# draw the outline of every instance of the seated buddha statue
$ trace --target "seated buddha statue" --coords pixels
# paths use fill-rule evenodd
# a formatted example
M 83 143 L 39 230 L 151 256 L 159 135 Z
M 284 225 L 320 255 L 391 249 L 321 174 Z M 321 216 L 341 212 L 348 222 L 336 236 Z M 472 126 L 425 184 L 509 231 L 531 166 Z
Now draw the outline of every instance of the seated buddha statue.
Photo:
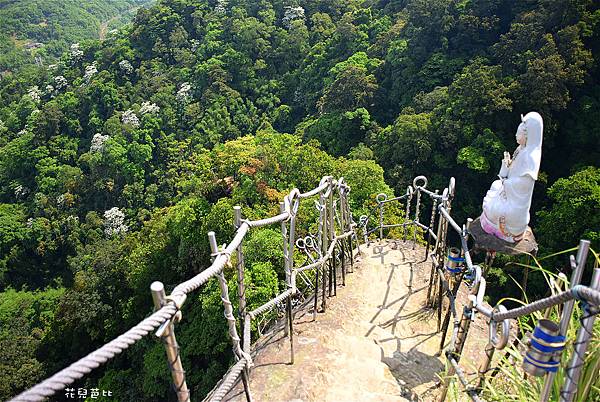
M 499 174 L 499 180 L 494 181 L 483 200 L 483 211 L 480 218 L 481 226 L 484 231 L 510 243 L 517 242 L 521 240 L 530 220 L 529 208 L 530 209 L 534 184 L 537 179 L 541 160 L 541 153 L 543 130 L 543 119 L 537 112 L 531 112 L 522 117 L 516 133 L 516 141 L 519 145 L 511 157 L 509 153 L 505 152 Z

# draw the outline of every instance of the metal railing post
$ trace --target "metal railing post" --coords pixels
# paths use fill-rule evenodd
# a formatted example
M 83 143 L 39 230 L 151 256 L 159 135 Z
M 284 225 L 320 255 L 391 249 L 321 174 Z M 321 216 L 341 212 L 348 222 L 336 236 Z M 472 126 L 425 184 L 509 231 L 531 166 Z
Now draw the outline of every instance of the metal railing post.
M 576 393 L 580 375 L 584 364 L 585 355 L 593 334 L 593 328 L 596 317 L 596 314 L 589 314 L 590 310 L 587 307 L 583 309 L 583 314 L 589 313 L 584 318 L 579 329 L 574 347 L 572 358 L 566 372 L 566 380 L 561 391 L 560 398 L 561 402 L 572 402 Z M 600 268 L 595 268 L 590 286 L 593 289 L 600 290 Z M 597 311 L 598 305 L 593 308 Z
M 449 325 L 452 312 L 451 306 L 449 306 L 443 321 L 441 329 L 440 350 L 440 354 L 443 350 L 445 341 Z M 453 303 L 459 290 L 463 278 L 463 274 L 459 274 L 458 278 L 454 283 L 452 289 L 449 289 L 449 282 L 447 291 L 452 293 L 449 294 L 449 303 Z
M 469 301 L 464 308 L 462 317 L 456 338 L 455 343 L 447 353 L 453 357 L 454 357 L 457 363 L 459 362 L 469 329 L 471 324 L 474 311 L 474 299 L 469 297 Z M 439 401 L 444 402 L 447 394 L 451 378 L 456 372 L 452 366 L 450 366 L 446 377 L 444 381 L 440 395 Z M 478 293 L 480 284 L 477 284 L 473 289 L 471 294 L 475 295 Z
M 434 290 L 435 284 L 438 281 L 438 272 L 437 267 L 441 265 L 442 267 L 445 249 L 445 228 L 447 228 L 446 221 L 444 215 L 440 213 L 439 217 L 436 240 L 432 253 L 434 254 L 434 258 L 432 260 L 432 266 L 429 285 L 427 295 L 427 306 L 432 308 L 436 306 Z M 446 188 L 443 192 L 441 202 L 437 209 L 447 207 L 448 203 L 448 189 Z
M 233 313 L 233 308 L 229 296 L 228 285 L 222 270 L 215 275 L 218 280 L 221 292 L 221 297 L 224 307 L 224 314 L 228 324 L 229 335 L 232 341 L 232 349 L 237 361 L 241 360 L 245 356 L 250 356 L 242 350 L 242 343 L 237 331 L 235 317 Z M 242 372 L 242 379 L 246 398 L 248 402 L 252 402 L 252 398 L 249 386 L 249 378 L 247 369 L 249 357 L 246 360 L 246 366 Z M 216 239 L 215 233 L 211 231 L 208 234 L 209 242 L 212 254 L 215 259 L 219 252 L 219 250 Z
M 190 402 L 190 394 L 185 379 L 185 372 L 183 368 L 179 352 L 179 347 L 177 343 L 174 331 L 174 326 L 173 322 L 167 322 L 163 332 L 159 335 L 163 341 L 165 346 L 168 363 L 171 373 L 174 386 L 177 396 L 179 402 Z M 155 280 L 150 286 L 155 309 L 158 310 L 166 304 L 166 296 L 163 283 Z
M 407 191 L 407 197 L 405 215 L 405 221 L 403 227 L 403 242 L 406 242 L 407 238 L 407 224 L 410 220 L 410 211 L 412 200 L 413 194 L 412 187 L 408 186 Z
M 384 204 L 382 201 L 379 205 L 380 213 L 379 229 L 380 235 L 379 237 L 380 245 L 383 240 L 383 234 L 384 214 Z
M 321 256 L 326 256 L 328 249 L 328 231 L 327 224 L 328 220 L 327 215 L 326 199 L 324 194 L 321 194 L 320 199 L 320 206 L 321 210 L 320 219 L 320 223 L 319 227 L 321 243 Z M 322 266 L 322 303 L 321 308 L 324 313 L 326 309 L 327 273 L 327 266 L 328 262 L 326 260 Z M 331 185 L 329 184 L 326 191 L 331 191 Z
M 281 223 L 282 242 L 284 263 L 285 282 L 287 287 L 289 284 L 291 275 L 289 271 L 290 270 L 289 265 L 289 253 L 288 255 L 289 245 L 287 231 L 287 224 L 284 220 Z M 288 336 L 288 330 L 289 326 L 287 314 L 286 315 L 286 324 L 284 327 L 284 336 Z M 285 212 L 285 204 L 282 202 L 280 202 L 280 213 Z
M 485 349 L 485 358 L 483 362 L 480 366 L 478 370 L 478 380 L 476 388 L 478 389 L 482 389 L 485 380 L 485 376 L 490 369 L 493 357 L 496 349 L 491 342 L 487 342 Z
M 292 280 L 293 258 L 293 250 L 295 243 L 295 214 L 292 214 L 289 221 L 290 229 L 288 234 L 285 220 L 281 223 L 283 242 L 283 249 L 285 269 L 286 286 L 289 290 L 293 288 Z M 289 337 L 290 345 L 290 361 L 292 365 L 294 362 L 293 331 L 293 316 L 291 300 L 291 296 L 286 297 L 286 324 L 284 330 L 284 334 Z M 280 203 L 280 212 L 285 213 L 285 207 L 283 203 Z
M 587 259 L 590 246 L 590 241 L 586 240 L 580 240 L 580 242 L 574 267 L 571 278 L 570 287 L 572 288 L 580 283 Z M 560 335 L 566 335 L 571 319 L 574 306 L 574 300 L 568 300 L 564 305 L 560 323 Z M 549 399 L 556 374 L 553 371 L 546 374 L 545 381 L 540 396 L 540 401 L 545 402 Z
M 345 211 L 344 196 L 344 190 L 340 185 L 339 190 L 339 207 L 338 211 L 340 231 L 344 234 L 348 229 L 346 223 Z M 342 281 L 342 286 L 345 286 L 346 273 L 345 260 L 345 252 L 346 254 L 345 245 L 346 240 L 344 237 L 339 243 L 341 269 Z
M 245 280 L 244 275 L 244 270 L 243 241 L 242 241 L 237 249 L 237 265 L 236 263 L 237 273 L 238 295 L 239 298 L 238 315 L 240 319 L 240 325 L 241 333 L 244 333 L 244 322 L 246 314 Z M 241 224 L 242 215 L 240 206 L 234 206 L 234 230 L 237 230 Z
M 239 303 L 238 308 L 240 332 L 243 336 L 250 335 L 250 320 L 246 320 L 247 309 L 246 308 L 245 281 L 245 268 L 243 252 L 243 240 L 237 248 L 237 278 Z M 244 388 L 247 401 L 251 401 L 252 399 L 249 388 L 249 369 L 246 365 L 242 375 L 243 376 Z M 237 230 L 241 225 L 242 217 L 241 210 L 241 206 L 234 206 L 234 229 Z M 241 346 L 245 353 L 250 353 L 250 349 L 249 342 L 244 341 Z M 249 328 L 245 328 L 247 324 Z
M 328 230 L 329 240 L 330 244 L 335 241 L 335 225 L 334 196 L 334 188 L 332 183 L 327 204 L 329 223 L 329 232 Z M 335 245 L 332 252 L 330 267 L 330 296 L 337 295 L 337 293 L 336 256 Z
M 420 222 L 420 211 L 421 195 L 421 191 L 420 187 L 417 187 L 417 193 L 415 211 L 415 221 L 416 225 L 413 225 L 413 250 L 415 249 L 416 245 L 416 232 L 418 225 Z

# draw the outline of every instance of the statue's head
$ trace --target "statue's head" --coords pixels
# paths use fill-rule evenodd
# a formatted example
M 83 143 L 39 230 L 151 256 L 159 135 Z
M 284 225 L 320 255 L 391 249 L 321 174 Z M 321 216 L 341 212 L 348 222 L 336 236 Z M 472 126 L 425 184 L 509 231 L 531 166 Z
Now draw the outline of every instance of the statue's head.
M 516 140 L 519 145 L 528 147 L 529 148 L 541 148 L 543 129 L 543 120 L 540 114 L 536 112 L 530 112 L 524 116 L 521 114 L 521 122 L 517 129 Z
M 516 137 L 517 141 L 523 148 L 516 161 L 516 163 L 512 168 L 517 175 L 521 176 L 526 175 L 530 176 L 533 180 L 537 180 L 541 160 L 543 128 L 543 120 L 539 113 L 535 112 L 531 112 L 521 117 L 521 122 L 517 130 Z
M 523 115 L 521 115 L 521 119 L 522 121 L 519 125 L 517 129 L 516 136 L 516 141 L 519 145 L 524 146 L 526 145 L 527 141 L 527 132 L 525 124 L 523 120 Z

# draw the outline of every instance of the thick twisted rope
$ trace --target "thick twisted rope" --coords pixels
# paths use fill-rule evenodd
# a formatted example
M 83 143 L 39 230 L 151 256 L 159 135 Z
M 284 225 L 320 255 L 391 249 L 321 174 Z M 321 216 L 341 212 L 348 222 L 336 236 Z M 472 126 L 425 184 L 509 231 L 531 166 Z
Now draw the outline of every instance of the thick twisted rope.
M 277 304 L 282 302 L 290 296 L 294 294 L 293 289 L 288 289 L 273 299 L 254 310 L 248 313 L 252 319 L 253 318 L 267 311 L 273 307 Z
M 227 247 L 216 257 L 211 266 L 194 277 L 176 286 L 170 296 L 173 301 L 154 313 L 120 336 L 28 390 L 15 397 L 10 401 L 42 401 L 71 384 L 114 357 L 173 317 L 179 309 L 175 304 L 180 305 L 185 299 L 185 295 L 197 289 L 213 277 L 221 274 L 225 265 L 229 262 L 231 255 L 238 247 L 251 227 L 260 227 L 287 220 L 294 212 L 293 198 L 306 198 L 319 193 L 331 185 L 332 177 L 328 176 L 322 179 L 318 187 L 306 193 L 302 194 L 295 188 L 286 199 L 285 212 L 272 217 L 255 221 L 244 221 L 237 230 L 234 237 Z M 245 366 L 247 360 L 245 356 L 236 365 Z M 239 343 L 239 337 L 233 341 Z M 230 324 L 230 317 L 227 317 Z
M 286 211 L 286 212 L 280 214 L 273 217 L 258 220 L 252 221 L 246 221 L 246 222 L 251 228 L 255 228 L 259 227 L 266 226 L 281 222 L 286 220 L 290 217 L 290 213 Z
M 573 299 L 580 299 L 584 300 L 588 303 L 596 306 L 600 305 L 600 291 L 581 285 L 577 285 L 571 289 L 553 296 L 551 296 L 523 306 L 509 310 L 503 313 L 492 313 L 490 319 L 496 322 L 502 321 L 508 319 L 512 319 L 546 309 Z
M 12 401 L 18 401 L 33 402 L 42 401 L 46 398 L 63 389 L 77 380 L 82 378 L 93 370 L 122 352 L 167 321 L 171 319 L 178 311 L 177 307 L 172 304 L 168 304 L 148 317 L 126 332 L 95 351 L 82 358 L 76 362 L 28 390 L 15 397 Z
M 318 194 L 329 186 L 329 182 L 324 179 L 329 178 L 331 177 L 329 176 L 327 177 L 322 179 L 320 185 L 314 189 L 305 193 L 302 193 L 297 196 L 302 199 L 311 197 Z
M 222 271 L 217 276 L 221 290 L 221 297 L 224 307 L 224 315 L 227 321 L 228 325 L 229 334 L 233 344 L 233 353 L 239 358 L 243 358 L 251 365 L 251 356 L 242 350 L 241 340 L 237 332 L 236 324 L 236 320 L 233 314 L 233 308 L 229 296 L 227 282 Z
M 222 382 L 210 398 L 209 401 L 212 402 L 220 402 L 227 394 L 233 387 L 235 383 L 241 374 L 247 363 L 247 361 L 243 358 L 230 368 L 230 369 L 226 374 Z

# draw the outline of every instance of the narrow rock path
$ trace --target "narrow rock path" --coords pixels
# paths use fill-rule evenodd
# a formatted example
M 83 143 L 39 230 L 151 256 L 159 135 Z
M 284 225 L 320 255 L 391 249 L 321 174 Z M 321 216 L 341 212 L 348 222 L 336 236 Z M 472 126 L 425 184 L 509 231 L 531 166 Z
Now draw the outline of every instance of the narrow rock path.
M 438 356 L 440 336 L 437 332 L 437 318 L 434 311 L 426 308 L 425 303 L 431 264 L 421 262 L 424 258 L 424 248 L 412 249 L 412 243 L 400 241 L 366 247 L 362 246 L 363 254 L 353 273 L 346 275 L 346 286 L 338 288 L 336 297 L 329 298 L 326 313 L 318 313 L 314 321 L 312 311 L 301 311 L 296 314 L 294 329 L 295 363 L 290 365 L 289 340 L 280 332 L 257 343 L 255 365 L 251 372 L 250 386 L 255 401 L 333 401 L 430 401 L 436 398 L 439 387 L 439 377 L 444 371 L 444 360 Z M 474 372 L 475 363 L 481 360 L 487 337 L 486 325 L 479 316 L 471 328 L 461 363 L 468 371 Z M 225 399 L 231 401 L 246 401 L 239 383 Z M 464 290 L 457 298 L 460 306 L 467 300 Z
M 118 19 L 122 17 L 122 15 L 127 14 L 131 14 L 133 15 L 139 8 L 143 6 L 144 5 L 136 5 L 125 11 L 121 14 L 116 15 L 105 21 L 101 22 L 99 29 L 98 36 L 99 36 L 99 40 L 105 40 L 108 32 L 108 28 L 110 25 L 112 23 Z

